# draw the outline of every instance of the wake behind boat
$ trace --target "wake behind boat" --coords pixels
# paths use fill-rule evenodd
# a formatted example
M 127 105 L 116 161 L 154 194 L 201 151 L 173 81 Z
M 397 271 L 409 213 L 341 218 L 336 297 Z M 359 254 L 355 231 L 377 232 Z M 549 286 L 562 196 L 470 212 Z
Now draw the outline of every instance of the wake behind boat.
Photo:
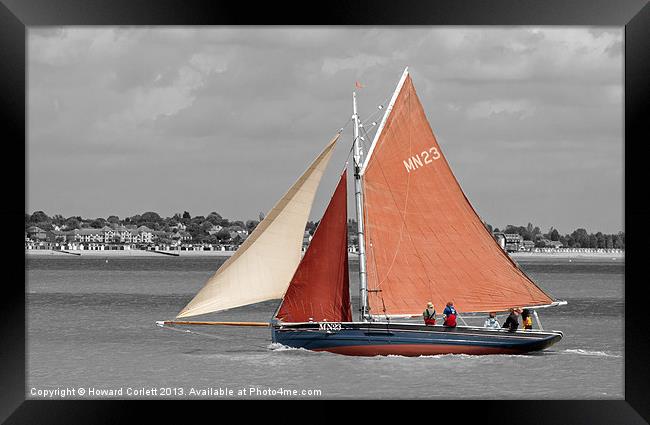
M 335 137 L 277 204 L 232 257 L 228 259 L 187 306 L 178 314 L 177 319 L 209 313 L 277 298 L 283 298 L 270 324 L 273 341 L 292 347 L 350 355 L 396 355 L 411 356 L 445 354 L 510 354 L 541 350 L 561 340 L 562 331 L 542 331 L 536 309 L 566 303 L 554 299 L 534 283 L 495 241 L 471 205 L 454 176 L 433 133 L 406 68 L 392 97 L 366 156 L 364 158 L 355 93 L 353 97 L 353 168 L 359 248 L 360 307 L 358 322 L 353 321 L 349 293 L 347 223 L 347 177 L 344 171 L 308 248 L 301 260 L 302 236 L 317 187 L 339 136 Z M 452 299 L 459 314 L 502 312 L 515 307 L 526 307 L 533 311 L 540 329 L 520 331 L 463 326 L 430 326 L 408 323 L 396 323 L 395 319 L 419 316 L 422 307 L 428 300 L 441 307 Z M 161 324 L 198 324 L 202 322 L 165 321 Z

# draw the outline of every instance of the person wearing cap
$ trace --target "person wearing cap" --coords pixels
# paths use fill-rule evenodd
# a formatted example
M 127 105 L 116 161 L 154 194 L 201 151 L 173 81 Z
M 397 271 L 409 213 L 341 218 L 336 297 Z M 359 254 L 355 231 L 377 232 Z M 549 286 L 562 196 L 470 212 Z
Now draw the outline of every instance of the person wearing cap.
M 450 301 L 446 303 L 446 307 L 443 312 L 443 316 L 444 320 L 443 325 L 447 327 L 456 327 L 457 323 L 456 322 L 457 312 L 454 307 L 454 301 Z
M 435 325 L 435 317 L 436 313 L 435 308 L 432 302 L 428 302 L 427 304 L 427 308 L 424 310 L 423 315 L 425 325 Z
M 485 328 L 498 329 L 501 327 L 496 317 L 496 313 L 495 312 L 491 312 L 485 322 L 484 325 Z

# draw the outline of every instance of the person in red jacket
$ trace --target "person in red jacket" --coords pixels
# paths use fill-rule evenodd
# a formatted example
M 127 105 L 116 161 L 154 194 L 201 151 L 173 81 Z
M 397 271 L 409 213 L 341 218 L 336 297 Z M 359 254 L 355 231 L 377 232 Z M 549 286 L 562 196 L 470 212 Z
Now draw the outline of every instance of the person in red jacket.
M 423 315 L 425 325 L 435 325 L 435 317 L 436 313 L 435 308 L 432 302 L 428 302 L 427 304 L 427 308 L 424 310 Z
M 454 305 L 453 301 L 451 301 L 447 303 L 446 307 L 443 312 L 443 316 L 444 320 L 443 325 L 449 327 L 454 327 L 457 325 L 456 321 L 457 313 L 454 307 Z

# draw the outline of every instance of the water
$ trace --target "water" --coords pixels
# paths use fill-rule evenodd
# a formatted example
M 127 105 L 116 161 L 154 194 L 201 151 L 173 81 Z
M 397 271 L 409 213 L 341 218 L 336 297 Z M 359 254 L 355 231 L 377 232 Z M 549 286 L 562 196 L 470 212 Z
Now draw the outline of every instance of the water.
M 449 355 L 408 358 L 398 356 L 363 358 L 291 349 L 271 344 L 269 328 L 191 327 L 199 334 L 157 327 L 154 321 L 173 318 L 225 259 L 218 258 L 164 257 L 156 258 L 92 258 L 72 257 L 30 258 L 26 261 L 27 281 L 27 398 L 40 398 L 35 391 L 75 389 L 67 398 L 238 398 L 237 392 L 245 388 L 245 397 L 251 397 L 249 389 L 254 387 L 253 398 L 270 398 L 292 395 L 267 390 L 297 390 L 297 398 L 394 398 L 541 399 L 624 399 L 624 260 L 544 259 L 521 259 L 519 264 L 540 286 L 558 298 L 570 302 L 567 306 L 541 310 L 540 317 L 545 328 L 563 330 L 565 339 L 543 352 L 524 355 L 469 356 Z M 210 315 L 206 320 L 268 321 L 277 305 L 275 301 Z M 357 261 L 351 260 L 353 305 L 357 305 Z M 89 388 L 96 390 L 122 390 L 121 394 L 88 395 Z M 207 396 L 189 394 L 192 388 L 206 391 Z M 321 393 L 301 394 L 301 390 L 317 390 Z M 86 391 L 82 397 L 76 392 L 80 387 Z M 137 393 L 149 389 L 150 395 Z

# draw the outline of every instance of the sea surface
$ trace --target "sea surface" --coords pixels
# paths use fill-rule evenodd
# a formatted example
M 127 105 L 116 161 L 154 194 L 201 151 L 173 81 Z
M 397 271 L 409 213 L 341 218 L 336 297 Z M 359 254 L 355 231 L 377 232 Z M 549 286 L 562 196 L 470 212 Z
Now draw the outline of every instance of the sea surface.
M 355 398 L 516 399 L 624 399 L 624 259 L 589 259 L 533 258 L 516 260 L 532 279 L 556 298 L 567 300 L 569 305 L 539 310 L 543 328 L 564 331 L 564 340 L 542 352 L 523 355 L 498 355 L 484 356 L 446 355 L 411 358 L 396 356 L 363 358 L 313 352 L 271 344 L 270 329 L 202 326 L 167 328 L 156 326 L 155 321 L 173 318 L 226 258 L 160 257 L 124 258 L 44 257 L 26 258 L 27 324 L 27 398 L 128 399 L 183 398 Z M 276 300 L 201 317 L 205 320 L 268 321 L 277 306 Z M 353 309 L 358 305 L 358 261 L 350 260 Z M 467 320 L 469 324 L 482 324 L 482 318 Z

